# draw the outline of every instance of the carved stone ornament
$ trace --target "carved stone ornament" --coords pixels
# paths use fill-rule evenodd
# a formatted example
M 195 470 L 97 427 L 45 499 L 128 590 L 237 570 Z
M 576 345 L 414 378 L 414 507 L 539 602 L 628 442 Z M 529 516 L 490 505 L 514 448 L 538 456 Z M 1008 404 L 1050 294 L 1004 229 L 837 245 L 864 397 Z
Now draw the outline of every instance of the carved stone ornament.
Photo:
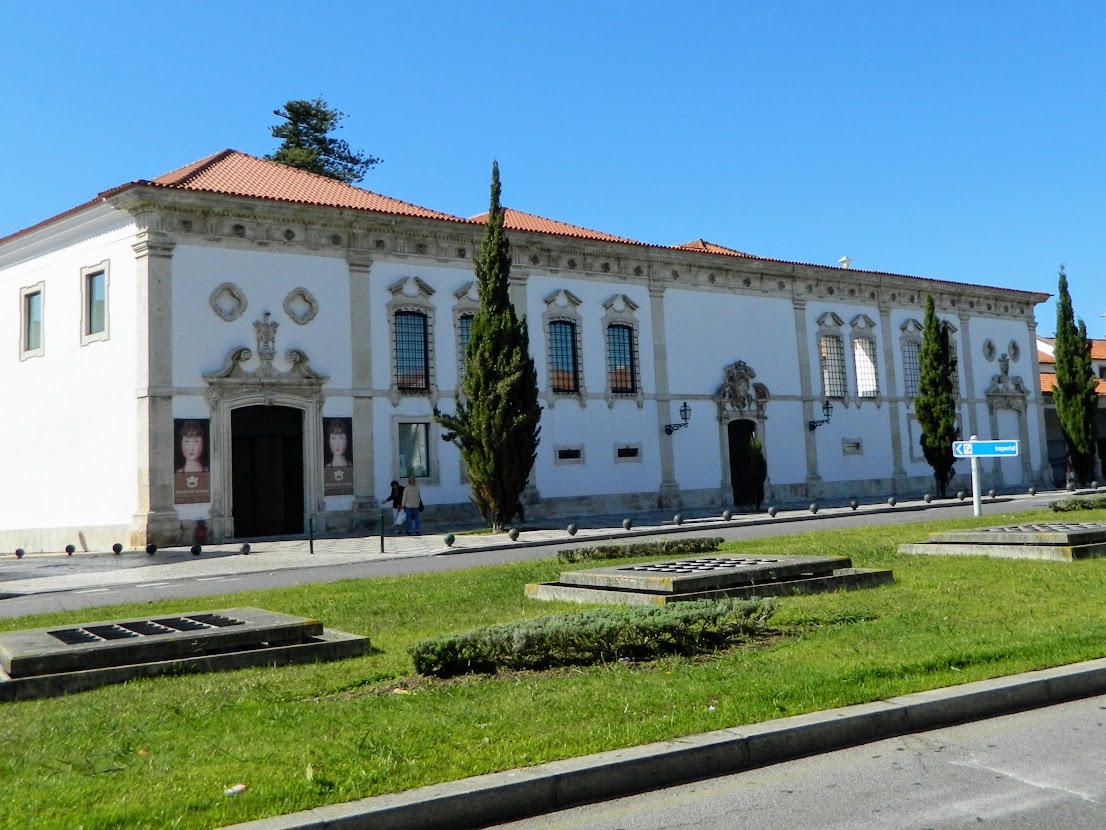
M 752 382 L 756 375 L 755 370 L 743 360 L 739 360 L 723 369 L 724 382 L 717 389 L 714 396 L 719 409 L 719 418 L 724 421 L 736 418 L 748 418 L 763 421 L 766 416 L 765 408 L 770 396 L 767 388 L 764 384 Z
M 1012 361 L 1016 363 L 1020 360 L 1021 348 L 1016 340 L 1011 340 L 1008 346 L 1008 353 Z
M 983 355 L 988 362 L 994 361 L 997 353 L 997 349 L 993 341 L 989 338 L 984 341 L 983 348 Z
M 224 282 L 213 290 L 209 298 L 209 304 L 215 314 L 225 321 L 230 322 L 239 318 L 247 308 L 247 299 L 244 293 L 235 285 L 229 282 Z
M 286 314 L 298 325 L 305 325 L 315 318 L 319 310 L 318 302 L 312 293 L 303 287 L 297 287 L 286 296 L 283 303 L 283 308 Z
M 272 377 L 275 371 L 271 364 L 276 353 L 275 342 L 276 333 L 279 323 L 272 321 L 270 312 L 265 312 L 262 319 L 254 322 L 259 360 L 260 358 L 262 364 L 257 371 L 260 376 Z
M 1024 412 L 1028 391 L 1021 376 L 1009 376 L 1009 356 L 1004 352 L 998 359 L 1001 373 L 993 376 L 986 394 L 989 409 L 993 413 L 998 409 L 1011 409 Z

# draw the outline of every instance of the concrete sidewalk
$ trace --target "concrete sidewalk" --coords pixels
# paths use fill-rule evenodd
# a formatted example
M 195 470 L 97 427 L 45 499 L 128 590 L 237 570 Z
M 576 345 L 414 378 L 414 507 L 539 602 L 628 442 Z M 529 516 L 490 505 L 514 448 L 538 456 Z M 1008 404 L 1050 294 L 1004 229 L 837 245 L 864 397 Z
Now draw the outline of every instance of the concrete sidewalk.
M 793 506 L 772 516 L 767 513 L 735 513 L 728 521 L 721 516 L 692 512 L 678 525 L 672 513 L 656 511 L 629 515 L 630 528 L 624 527 L 625 516 L 600 516 L 576 520 L 577 530 L 573 535 L 566 528 L 523 530 L 515 541 L 507 534 L 454 532 L 452 544 L 447 544 L 446 529 L 430 527 L 420 536 L 353 536 L 249 542 L 250 552 L 243 555 L 241 542 L 205 546 L 197 557 L 184 547 L 159 549 L 154 555 L 132 550 L 116 555 L 109 552 L 41 553 L 25 554 L 20 560 L 12 553 L 0 554 L 0 598 L 128 585 L 134 586 L 174 579 L 197 579 L 289 569 L 297 569 L 359 563 L 375 560 L 465 554 L 501 548 L 589 544 L 678 533 L 707 535 L 722 530 L 766 524 L 801 523 L 808 520 L 907 511 L 941 511 L 947 508 L 970 508 L 971 501 L 950 500 L 927 502 L 921 500 L 859 505 L 855 511 L 847 503 L 819 508 L 817 514 Z M 1062 493 L 1046 493 L 1033 495 L 1015 495 L 983 500 L 993 509 L 1003 503 L 1031 501 L 1042 506 Z

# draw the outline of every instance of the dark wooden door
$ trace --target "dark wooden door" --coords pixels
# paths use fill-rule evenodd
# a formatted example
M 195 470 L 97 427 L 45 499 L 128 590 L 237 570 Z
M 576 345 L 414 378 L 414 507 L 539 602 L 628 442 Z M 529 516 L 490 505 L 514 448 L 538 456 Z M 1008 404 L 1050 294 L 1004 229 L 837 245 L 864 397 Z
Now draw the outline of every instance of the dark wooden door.
M 303 433 L 302 414 L 298 409 L 275 406 L 253 406 L 232 410 L 232 446 L 233 510 L 235 535 L 239 537 L 298 534 L 304 531 Z
M 733 492 L 734 506 L 754 505 L 756 501 L 754 483 L 752 479 L 749 452 L 749 440 L 755 433 L 754 423 L 747 420 L 731 420 L 727 428 L 729 451 L 730 473 Z

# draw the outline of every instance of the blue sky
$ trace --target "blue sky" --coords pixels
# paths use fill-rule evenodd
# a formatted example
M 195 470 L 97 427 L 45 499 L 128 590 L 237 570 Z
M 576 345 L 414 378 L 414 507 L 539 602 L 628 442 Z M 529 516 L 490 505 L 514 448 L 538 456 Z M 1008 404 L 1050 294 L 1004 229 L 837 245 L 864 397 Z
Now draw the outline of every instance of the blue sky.
M 831 265 L 848 254 L 854 267 L 1055 293 L 1058 266 L 1066 265 L 1076 311 L 1094 337 L 1106 336 L 1101 282 L 1106 256 L 1103 214 L 1106 138 L 1106 6 L 1092 2 L 740 2 L 429 2 L 75 2 L 6 3 L 0 12 L 4 152 L 0 154 L 0 237 L 47 218 L 128 180 L 151 178 L 227 147 L 260 156 L 275 149 L 272 110 L 290 99 L 321 96 L 349 115 L 340 134 L 353 147 L 385 159 L 360 186 L 425 206 L 465 216 L 486 210 L 490 164 L 497 158 L 509 207 L 652 243 L 674 244 L 700 238 L 766 257 Z M 1055 331 L 1054 303 L 1037 307 L 1040 334 Z

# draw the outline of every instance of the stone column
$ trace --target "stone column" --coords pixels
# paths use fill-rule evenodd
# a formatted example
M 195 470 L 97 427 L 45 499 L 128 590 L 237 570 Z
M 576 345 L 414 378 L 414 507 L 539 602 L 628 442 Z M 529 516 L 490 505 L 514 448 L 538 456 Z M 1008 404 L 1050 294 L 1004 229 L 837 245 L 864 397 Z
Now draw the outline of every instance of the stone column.
M 509 278 L 509 291 L 511 302 L 517 316 L 520 320 L 527 318 L 527 281 L 528 273 L 511 274 Z M 524 490 L 520 496 L 520 500 L 525 507 L 538 504 L 541 499 L 540 492 L 536 483 L 536 463 L 531 468 Z M 538 343 L 534 342 L 534 329 L 528 326 L 530 340 L 531 354 L 539 353 L 538 349 L 543 348 L 540 339 L 542 335 L 540 327 L 537 331 Z M 459 380 L 457 386 L 459 391 L 461 385 Z
M 808 325 L 805 314 L 807 304 L 805 300 L 793 298 L 793 305 L 797 347 L 796 359 L 800 377 L 800 393 L 803 403 L 803 429 L 807 474 L 806 480 L 807 496 L 813 498 L 821 495 L 822 480 L 818 470 L 816 433 L 806 428 L 807 422 L 816 419 L 815 404 L 811 373 Z M 820 411 L 817 417 L 821 417 Z
M 137 508 L 131 524 L 130 545 L 144 548 L 148 543 L 161 546 L 180 543 L 181 525 L 174 506 L 173 451 L 174 429 L 172 406 L 172 252 L 175 244 L 166 234 L 153 230 L 140 230 L 132 247 L 136 257 L 136 296 L 137 314 L 135 333 L 137 359 L 137 409 L 136 428 L 137 450 Z
M 658 508 L 669 508 L 679 506 L 682 500 L 679 485 L 675 477 L 673 443 L 669 436 L 664 436 L 664 425 L 673 423 L 667 364 L 667 347 L 665 330 L 664 297 L 664 285 L 650 285 L 649 289 L 655 375 L 657 415 L 657 434 L 659 438 L 659 454 L 661 465 L 661 480 L 658 498 Z
M 883 358 L 887 387 L 883 396 L 888 405 L 893 470 L 892 471 L 892 493 L 897 494 L 906 490 L 908 485 L 907 475 L 903 463 L 903 444 L 901 431 L 902 407 L 895 367 L 895 339 L 890 316 L 891 309 L 889 304 L 881 302 L 879 306 L 880 326 L 882 330 Z
M 968 403 L 968 435 L 979 435 L 978 428 L 977 403 L 979 399 L 975 387 L 970 330 L 970 317 L 965 311 L 960 311 L 959 317 L 960 325 L 960 339 L 961 347 L 958 353 L 958 367 L 963 367 L 963 383 L 966 390 L 965 398 Z M 998 437 L 992 434 L 992 438 Z
M 1044 393 L 1040 390 L 1040 368 L 1036 337 L 1037 322 L 1032 316 L 1027 325 L 1029 340 L 1029 358 L 1030 372 L 1025 384 L 1031 390 L 1027 400 L 1027 408 L 1032 405 L 1037 414 L 1037 434 L 1038 446 L 1031 481 L 1043 485 L 1050 485 L 1052 475 L 1048 455 L 1048 446 L 1045 419 Z M 1027 458 L 1030 450 L 1027 442 L 1025 453 Z
M 348 261 L 350 300 L 353 425 L 354 498 L 352 520 L 354 527 L 363 528 L 374 526 L 380 504 L 376 494 L 374 456 L 375 440 L 373 410 L 372 344 L 370 283 L 369 279 L 372 260 L 369 256 L 350 256 Z

